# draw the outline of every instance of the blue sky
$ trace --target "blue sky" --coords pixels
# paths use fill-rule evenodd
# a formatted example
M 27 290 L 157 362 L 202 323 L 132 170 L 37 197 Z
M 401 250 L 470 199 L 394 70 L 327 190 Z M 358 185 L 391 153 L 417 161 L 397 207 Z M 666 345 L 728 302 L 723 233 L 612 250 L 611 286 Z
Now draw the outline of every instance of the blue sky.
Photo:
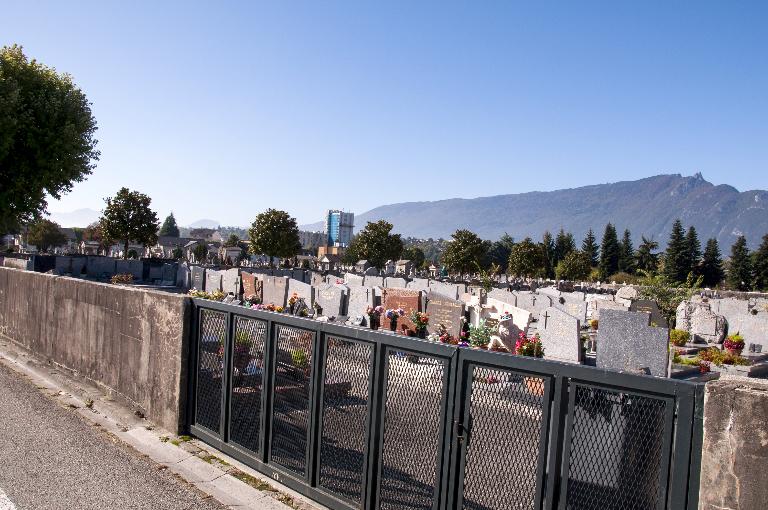
M 341 208 L 359 213 L 387 203 L 549 190 L 670 173 L 689 175 L 700 170 L 709 182 L 732 184 L 740 190 L 768 188 L 768 7 L 766 2 L 310 2 L 242 2 L 196 3 L 195 2 L 10 2 L 0 13 L 0 44 L 21 43 L 27 55 L 71 74 L 93 103 L 102 157 L 94 174 L 49 210 L 102 209 L 102 198 L 125 186 L 148 193 L 162 218 L 172 209 L 181 225 L 206 217 L 243 226 L 267 206 L 285 209 L 305 223 L 319 220 L 326 208 Z

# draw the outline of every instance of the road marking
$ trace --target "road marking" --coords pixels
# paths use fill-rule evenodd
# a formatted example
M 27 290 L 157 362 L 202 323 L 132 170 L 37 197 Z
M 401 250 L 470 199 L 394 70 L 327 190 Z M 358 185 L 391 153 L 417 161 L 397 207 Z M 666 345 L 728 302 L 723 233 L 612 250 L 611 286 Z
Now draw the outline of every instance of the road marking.
M 16 510 L 16 507 L 7 496 L 0 487 L 0 510 Z

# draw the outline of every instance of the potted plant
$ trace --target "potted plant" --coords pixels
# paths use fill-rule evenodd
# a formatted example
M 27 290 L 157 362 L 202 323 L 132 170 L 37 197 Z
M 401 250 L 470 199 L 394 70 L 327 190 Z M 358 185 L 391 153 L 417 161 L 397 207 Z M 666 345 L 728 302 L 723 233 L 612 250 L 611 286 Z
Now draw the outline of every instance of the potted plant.
M 589 323 L 591 328 L 596 331 L 598 328 L 598 319 L 593 319 L 589 321 Z
M 494 329 L 486 324 L 485 320 L 481 320 L 478 326 L 469 325 L 469 340 L 472 347 L 480 349 L 487 349 L 487 347 L 490 342 Z
M 429 322 L 429 318 L 428 314 L 421 312 L 417 312 L 415 311 L 411 313 L 410 318 L 414 325 L 414 328 L 416 332 L 416 336 L 423 339 L 426 337 L 427 327 Z
M 233 353 L 233 367 L 242 373 L 251 361 L 252 357 L 250 353 L 251 342 L 248 333 L 244 331 L 236 332 Z
M 745 345 L 744 338 L 737 332 L 736 334 L 728 336 L 725 341 L 724 344 L 725 349 L 731 354 L 738 356 L 740 355 Z
M 683 330 L 674 329 L 670 331 L 670 341 L 674 346 L 681 347 L 685 346 L 688 342 L 690 338 L 690 332 Z
M 384 313 L 384 309 L 382 306 L 378 306 L 374 307 L 368 306 L 366 312 L 369 319 L 369 325 L 370 329 L 374 330 L 378 330 L 380 325 L 380 316 Z
M 405 315 L 405 310 L 401 309 L 389 309 L 385 311 L 385 316 L 390 322 L 390 331 L 396 332 L 397 328 L 397 323 L 399 318 Z
M 288 306 L 289 312 L 290 314 L 294 314 L 294 308 L 299 299 L 299 297 L 297 293 L 293 293 L 289 299 L 288 300 Z
M 292 362 L 297 371 L 305 376 L 309 376 L 310 369 L 309 364 L 309 359 L 307 353 L 302 350 L 298 349 L 291 351 L 291 356 Z
M 522 356 L 540 358 L 544 356 L 544 351 L 539 334 L 537 333 L 529 339 L 524 332 L 520 332 L 515 347 L 515 354 Z M 529 391 L 533 394 L 538 396 L 542 396 L 544 391 L 544 385 L 542 379 L 534 377 L 525 377 L 524 380 Z

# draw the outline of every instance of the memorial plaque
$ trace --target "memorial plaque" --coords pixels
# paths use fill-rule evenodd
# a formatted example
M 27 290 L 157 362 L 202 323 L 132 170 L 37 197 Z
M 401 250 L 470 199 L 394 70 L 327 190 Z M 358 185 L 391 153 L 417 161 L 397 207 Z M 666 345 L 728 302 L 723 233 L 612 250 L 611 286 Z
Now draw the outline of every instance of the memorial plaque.
M 263 304 L 273 304 L 277 306 L 285 307 L 288 296 L 288 278 L 283 276 L 265 276 L 263 280 Z
M 392 288 L 406 288 L 407 282 L 404 278 L 394 277 L 387 277 L 385 280 L 385 287 Z
M 363 321 L 361 325 L 368 326 L 368 317 L 366 313 L 367 309 L 374 306 L 375 298 L 375 294 L 374 289 L 360 286 L 349 287 L 349 293 L 347 307 L 347 316 L 352 317 L 363 316 Z
M 557 308 L 550 307 L 540 314 L 537 324 L 537 331 L 540 336 L 544 350 L 544 358 L 575 363 L 580 363 L 582 359 L 582 352 L 580 336 L 580 320 Z
M 398 330 L 399 332 L 404 324 L 409 329 L 414 329 L 413 322 L 407 317 L 414 311 L 422 311 L 421 305 L 422 303 L 422 292 L 413 290 L 392 288 L 386 289 L 382 289 L 382 301 L 384 309 L 397 309 L 402 308 L 405 312 L 405 316 L 398 319 Z M 382 328 L 389 328 L 386 318 L 382 318 Z
M 651 320 L 651 325 L 655 325 L 659 327 L 668 328 L 668 322 L 661 312 L 656 301 L 650 300 L 637 300 L 632 302 L 629 308 L 629 311 L 636 312 L 646 312 L 650 314 Z
M 222 271 L 215 270 L 211 269 L 205 269 L 205 292 L 210 293 L 222 290 Z
M 204 290 L 205 270 L 202 266 L 193 266 L 191 269 L 191 284 L 193 289 L 200 291 Z
M 311 307 L 314 302 L 314 289 L 311 285 L 295 279 L 290 279 L 288 283 L 288 294 L 289 298 L 295 294 L 300 298 L 303 298 L 307 306 Z
M 322 310 L 321 315 L 328 317 L 337 317 L 343 315 L 344 310 L 345 292 L 346 287 L 328 283 L 321 285 L 314 289 L 315 291 L 314 299 L 317 304 Z
M 239 268 L 233 268 L 223 271 L 222 272 L 222 287 L 224 292 L 228 294 L 231 293 L 236 296 L 239 296 L 241 291 L 239 281 Z
M 436 332 L 440 324 L 444 325 L 448 333 L 454 337 L 458 337 L 461 331 L 461 320 L 464 316 L 465 307 L 462 301 L 452 299 L 435 294 L 430 296 L 427 302 L 427 312 L 429 316 L 428 332 L 432 334 Z
M 248 300 L 257 299 L 262 302 L 263 293 L 262 282 L 260 278 L 253 274 L 246 272 L 241 272 L 241 278 L 243 289 L 243 298 Z

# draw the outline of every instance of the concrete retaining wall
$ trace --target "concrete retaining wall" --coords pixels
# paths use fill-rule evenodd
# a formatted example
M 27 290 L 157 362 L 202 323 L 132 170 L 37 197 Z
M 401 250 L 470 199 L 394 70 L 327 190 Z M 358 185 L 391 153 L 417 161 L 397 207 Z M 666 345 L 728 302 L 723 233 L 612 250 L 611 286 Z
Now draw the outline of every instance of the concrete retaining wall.
M 0 334 L 20 344 L 38 355 L 71 369 L 120 394 L 142 409 L 148 418 L 173 431 L 179 431 L 184 419 L 183 412 L 186 397 L 186 372 L 187 354 L 184 340 L 189 322 L 189 300 L 182 296 L 12 269 L 0 268 Z
M 715 380 L 706 385 L 704 416 L 704 441 L 703 446 L 699 506 L 700 510 L 763 510 L 768 508 L 768 381 L 764 380 L 741 378 Z

